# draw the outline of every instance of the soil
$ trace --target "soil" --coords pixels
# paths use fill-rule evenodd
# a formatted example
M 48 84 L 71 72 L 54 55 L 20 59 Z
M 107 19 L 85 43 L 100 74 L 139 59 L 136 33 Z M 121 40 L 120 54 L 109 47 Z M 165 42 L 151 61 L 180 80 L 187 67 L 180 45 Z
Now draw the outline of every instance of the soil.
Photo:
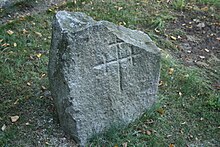
M 57 6 L 62 4 L 68 1 L 66 0 L 35 0 L 37 1 L 29 2 L 22 2 L 22 1 L 13 5 L 8 5 L 8 7 L 1 8 L 3 9 L 1 10 L 0 13 L 4 9 L 10 9 L 12 7 L 16 6 L 17 10 L 15 11 L 11 11 L 7 12 L 6 10 L 6 14 L 0 15 L 0 25 L 5 24 L 17 18 L 27 16 L 41 12 L 46 10 L 53 6 Z
M 170 23 L 166 31 L 169 35 L 167 36 L 174 36 L 176 40 L 174 41 L 179 51 L 175 51 L 174 55 L 187 66 L 196 66 L 207 69 L 206 71 L 215 75 L 215 78 L 211 77 L 207 77 L 213 82 L 212 87 L 220 91 L 220 80 L 218 75 L 220 74 L 220 20 L 215 15 L 218 11 L 211 14 L 206 11 L 190 11 L 178 12 L 178 16 L 177 19 Z M 173 32 L 180 32 L 176 33 L 176 37 Z

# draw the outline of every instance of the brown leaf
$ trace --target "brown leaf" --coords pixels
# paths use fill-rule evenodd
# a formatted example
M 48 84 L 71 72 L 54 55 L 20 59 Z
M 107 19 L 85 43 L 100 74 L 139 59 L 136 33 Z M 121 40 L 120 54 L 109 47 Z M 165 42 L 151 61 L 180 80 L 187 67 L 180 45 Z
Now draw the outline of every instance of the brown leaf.
M 160 114 L 163 115 L 165 112 L 166 111 L 162 108 L 160 108 L 156 111 Z
M 23 34 L 27 34 L 29 32 L 25 29 L 23 29 L 22 32 Z
M 169 37 L 173 40 L 176 40 L 177 38 L 173 36 L 171 36 Z
M 7 43 L 6 43 L 5 43 L 0 46 L 5 47 L 7 47 L 11 45 Z
M 169 68 L 168 74 L 171 75 L 173 74 L 174 70 L 174 68 Z
M 15 115 L 17 116 L 12 116 L 10 117 L 11 119 L 12 124 L 13 123 L 18 121 L 19 117 L 20 116 Z
M 25 16 L 20 16 L 19 19 L 20 21 L 24 21 L 25 20 Z
M 161 80 L 160 82 L 159 80 L 159 86 L 165 85 L 163 84 L 165 83 Z
M 147 130 L 146 133 L 147 135 L 151 135 L 152 134 L 150 130 Z
M 33 32 L 40 37 L 42 37 L 42 34 L 39 32 Z
M 200 9 L 203 11 L 208 11 L 210 9 L 206 6 Z
M 40 54 L 39 52 L 36 56 L 39 58 L 42 56 L 41 52 Z
M 172 143 L 168 146 L 170 147 L 174 147 L 176 146 Z
M 14 34 L 15 33 L 11 30 L 9 30 L 6 32 L 10 35 Z

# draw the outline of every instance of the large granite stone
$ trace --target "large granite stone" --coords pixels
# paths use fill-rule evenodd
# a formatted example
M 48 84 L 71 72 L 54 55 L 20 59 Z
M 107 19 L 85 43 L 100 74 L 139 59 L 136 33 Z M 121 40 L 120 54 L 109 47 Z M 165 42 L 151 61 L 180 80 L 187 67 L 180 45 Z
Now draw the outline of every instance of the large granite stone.
M 60 11 L 55 16 L 53 23 L 53 31 L 49 63 L 49 79 L 51 88 L 51 92 L 54 99 L 61 125 L 65 131 L 73 137 L 80 145 L 84 146 L 89 138 L 93 135 L 107 129 L 113 125 L 126 125 L 138 118 L 155 102 L 158 85 L 160 65 L 160 54 L 159 50 L 148 36 L 144 33 L 140 31 L 132 30 L 114 24 L 106 21 L 95 21 L 90 17 L 82 13 L 73 13 L 64 11 Z

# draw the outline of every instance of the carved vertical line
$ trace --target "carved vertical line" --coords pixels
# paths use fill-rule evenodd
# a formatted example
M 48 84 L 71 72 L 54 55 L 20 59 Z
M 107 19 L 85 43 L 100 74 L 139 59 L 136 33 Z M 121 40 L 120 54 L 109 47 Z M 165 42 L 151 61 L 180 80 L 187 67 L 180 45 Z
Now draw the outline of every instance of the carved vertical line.
M 133 60 L 133 56 L 132 58 L 133 54 L 133 46 L 131 46 L 130 49 L 130 57 L 131 65 L 134 65 Z
M 117 45 L 116 52 L 117 56 L 118 68 L 118 80 L 119 90 L 120 94 L 122 90 L 122 81 L 121 80 L 122 76 L 121 73 L 122 75 L 121 70 L 120 59 L 119 48 L 120 50 L 120 45 Z
M 103 55 L 103 60 L 105 67 L 104 66 L 105 70 L 104 68 L 104 73 L 106 76 L 107 72 L 107 61 L 105 60 L 107 60 L 105 55 Z

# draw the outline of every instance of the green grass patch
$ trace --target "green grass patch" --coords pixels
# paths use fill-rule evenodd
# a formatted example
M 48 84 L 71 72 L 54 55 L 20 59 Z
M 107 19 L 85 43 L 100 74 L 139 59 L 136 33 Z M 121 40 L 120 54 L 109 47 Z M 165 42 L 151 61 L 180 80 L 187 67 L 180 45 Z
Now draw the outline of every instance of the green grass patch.
M 172 3 L 172 4 L 174 8 L 174 9 L 178 10 L 182 10 L 181 11 L 185 9 L 186 5 L 186 1 L 184 0 L 174 0 Z
M 220 1 L 218 0 L 198 0 L 199 3 L 204 4 L 212 5 L 218 7 L 216 8 L 220 8 Z

